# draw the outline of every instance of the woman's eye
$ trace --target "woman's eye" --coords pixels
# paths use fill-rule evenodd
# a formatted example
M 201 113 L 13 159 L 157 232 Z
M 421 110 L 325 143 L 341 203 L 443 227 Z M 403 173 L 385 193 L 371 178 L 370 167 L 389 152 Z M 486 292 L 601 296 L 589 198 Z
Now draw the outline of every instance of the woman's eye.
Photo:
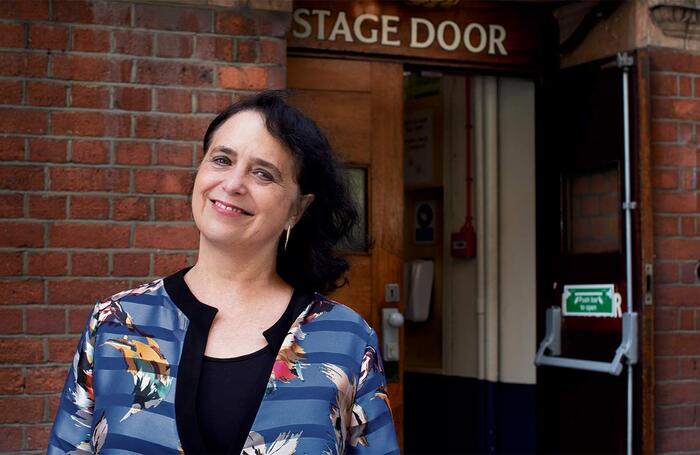
M 224 156 L 217 156 L 213 158 L 212 159 L 211 161 L 218 164 L 227 164 L 230 162 L 228 158 Z
M 273 177 L 270 173 L 266 171 L 261 169 L 258 169 L 253 171 L 254 174 L 262 179 L 266 181 L 272 181 Z

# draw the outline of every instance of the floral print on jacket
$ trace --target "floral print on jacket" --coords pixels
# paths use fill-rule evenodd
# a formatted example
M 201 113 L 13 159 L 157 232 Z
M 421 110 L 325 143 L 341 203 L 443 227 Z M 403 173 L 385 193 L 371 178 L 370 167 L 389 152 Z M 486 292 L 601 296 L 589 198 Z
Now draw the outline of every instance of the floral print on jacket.
M 190 393 L 184 383 L 177 387 L 178 381 L 190 380 L 192 364 L 179 364 L 186 348 L 196 364 L 204 349 L 185 345 L 197 337 L 187 332 L 200 327 L 199 337 L 207 337 L 195 309 L 179 307 L 171 298 L 161 278 L 96 302 L 79 341 L 65 384 L 49 442 L 48 453 L 73 453 L 77 454 L 130 452 L 145 453 L 188 453 L 187 447 L 197 447 L 196 432 L 191 437 L 183 403 L 176 404 L 178 397 Z M 314 292 L 282 338 L 263 398 L 241 454 L 288 454 L 399 453 L 376 334 L 363 318 L 350 308 Z

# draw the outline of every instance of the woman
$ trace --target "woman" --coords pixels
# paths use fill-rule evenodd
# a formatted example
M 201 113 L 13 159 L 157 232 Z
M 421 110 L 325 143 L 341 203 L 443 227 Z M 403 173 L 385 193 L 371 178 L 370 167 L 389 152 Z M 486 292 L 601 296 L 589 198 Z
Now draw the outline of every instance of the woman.
M 199 254 L 195 265 L 97 302 L 88 319 L 67 378 L 50 438 L 49 453 L 86 453 L 124 451 L 143 453 L 243 453 L 247 454 L 398 453 L 376 334 L 363 318 L 349 308 L 321 295 L 343 285 L 348 263 L 333 254 L 333 246 L 350 232 L 358 216 L 339 178 L 328 141 L 313 122 L 271 91 L 237 102 L 212 121 L 204 137 L 204 156 L 197 171 L 192 192 L 192 214 L 200 233 Z

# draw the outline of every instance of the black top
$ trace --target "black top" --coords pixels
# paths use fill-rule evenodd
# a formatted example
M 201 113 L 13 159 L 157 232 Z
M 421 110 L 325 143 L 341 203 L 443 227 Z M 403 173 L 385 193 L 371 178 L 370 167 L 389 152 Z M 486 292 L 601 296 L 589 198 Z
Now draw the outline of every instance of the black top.
M 190 321 L 179 366 L 182 370 L 177 383 L 176 420 L 183 450 L 187 453 L 240 453 L 251 428 L 265 390 L 275 358 L 292 323 L 313 300 L 313 294 L 295 290 L 285 311 L 276 323 L 262 333 L 269 344 L 258 351 L 241 356 L 228 359 L 211 358 L 204 355 L 209 330 L 217 309 L 201 302 L 194 296 L 184 280 L 184 276 L 193 266 L 188 266 L 164 278 L 164 286 L 169 296 Z
M 225 359 L 204 356 L 197 397 L 197 415 L 200 429 L 209 453 L 240 453 L 253 422 L 264 393 L 276 354 L 266 346 L 257 351 L 241 356 Z

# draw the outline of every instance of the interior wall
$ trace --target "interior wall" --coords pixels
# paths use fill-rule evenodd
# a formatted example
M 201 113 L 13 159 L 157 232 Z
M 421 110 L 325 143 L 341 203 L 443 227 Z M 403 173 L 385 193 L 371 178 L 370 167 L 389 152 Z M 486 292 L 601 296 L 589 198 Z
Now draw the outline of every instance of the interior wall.
M 500 381 L 510 383 L 534 384 L 536 380 L 536 369 L 533 362 L 537 343 L 536 336 L 535 191 L 534 83 L 528 80 L 509 78 L 499 78 L 498 110 L 499 126 L 499 170 L 500 212 L 499 216 L 500 252 L 499 288 L 500 304 Z
M 476 304 L 477 276 L 476 259 L 454 259 L 451 254 L 451 234 L 460 230 L 466 220 L 466 143 L 465 78 L 460 76 L 444 76 L 442 80 L 445 113 L 443 174 L 444 178 L 444 198 L 443 202 L 445 209 L 443 255 L 445 262 L 444 277 L 443 368 L 444 374 L 456 376 L 477 377 L 477 337 Z M 476 204 L 472 196 L 472 205 L 475 211 Z M 476 191 L 472 185 L 472 195 Z

